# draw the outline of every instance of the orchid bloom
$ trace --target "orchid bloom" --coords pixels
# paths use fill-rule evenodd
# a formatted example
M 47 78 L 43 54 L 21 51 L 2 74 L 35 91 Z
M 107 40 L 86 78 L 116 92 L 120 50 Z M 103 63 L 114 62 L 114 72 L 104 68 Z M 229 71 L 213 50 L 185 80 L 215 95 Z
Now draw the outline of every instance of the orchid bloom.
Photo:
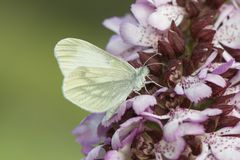
M 185 14 L 184 9 L 176 5 L 171 5 L 167 3 L 171 1 L 147 1 L 138 1 L 134 4 L 132 4 L 131 9 L 133 15 L 127 15 L 123 17 L 115 17 L 107 19 L 103 22 L 103 25 L 116 33 L 110 40 L 106 48 L 107 51 L 128 61 L 130 61 L 138 58 L 137 52 L 143 50 L 150 53 L 158 51 L 158 41 L 164 38 L 166 33 L 165 30 L 169 29 L 173 20 L 178 26 L 181 23 Z
M 135 68 L 146 66 L 150 70 L 145 87 L 137 93 L 133 93 L 119 106 L 111 117 L 106 118 L 107 113 L 92 113 L 86 118 L 74 129 L 73 133 L 82 147 L 82 153 L 87 156 L 83 160 L 133 160 L 137 159 L 176 160 L 181 159 L 212 160 L 237 160 L 240 156 L 240 38 L 240 0 L 229 0 L 229 2 L 221 0 L 190 0 L 186 1 L 174 0 L 137 0 L 131 6 L 131 12 L 122 17 L 115 17 L 104 20 L 103 25 L 115 33 L 110 40 L 106 48 L 108 52 L 130 63 Z
M 210 82 L 215 84 L 223 88 L 227 85 L 224 79 L 218 74 L 221 74 L 225 72 L 229 67 L 229 65 L 224 65 L 217 68 L 213 71 L 209 73 L 209 71 L 210 71 L 208 67 L 216 57 L 218 53 L 214 52 L 213 52 L 202 66 L 190 76 L 186 77 L 183 77 L 180 82 L 176 85 L 175 90 L 176 93 L 180 95 L 184 95 L 190 100 L 195 103 L 196 103 L 205 98 L 211 97 L 212 93 L 212 89 L 206 83 L 206 82 Z
M 135 46 L 131 44 L 125 43 L 120 34 L 120 27 L 123 22 L 126 22 L 137 23 L 133 16 L 131 15 L 126 15 L 123 17 L 115 17 L 107 19 L 103 22 L 103 25 L 107 28 L 115 32 L 116 34 L 111 37 L 108 44 L 107 43 L 106 50 L 109 52 L 114 55 L 124 59 L 128 61 L 134 60 L 134 59 L 138 58 L 138 56 L 137 52 L 141 50 L 142 48 L 138 46 Z
M 149 24 L 153 27 L 158 29 L 162 31 L 170 28 L 172 21 L 176 21 L 175 22 L 177 26 L 181 23 L 186 13 L 183 7 L 178 6 L 176 1 L 174 0 L 140 0 L 135 3 L 137 8 L 135 9 L 136 11 L 142 6 L 148 7 L 149 13 L 146 18 L 148 23 Z
M 200 123 L 205 121 L 211 116 L 213 116 L 218 115 L 222 113 L 222 111 L 218 109 L 207 109 L 202 111 L 187 109 L 177 108 L 169 113 L 170 117 L 170 118 L 163 128 L 163 136 L 166 141 L 173 142 L 182 137 L 186 135 L 196 135 L 203 134 L 205 131 L 203 127 Z M 191 130 L 187 129 L 190 128 L 191 128 Z

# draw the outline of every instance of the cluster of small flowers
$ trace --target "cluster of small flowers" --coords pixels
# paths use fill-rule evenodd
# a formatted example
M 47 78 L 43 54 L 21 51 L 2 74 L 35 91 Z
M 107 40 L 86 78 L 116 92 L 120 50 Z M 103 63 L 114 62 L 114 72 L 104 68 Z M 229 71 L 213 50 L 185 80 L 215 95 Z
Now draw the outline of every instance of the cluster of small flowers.
M 104 26 L 116 33 L 110 40 L 106 48 L 108 52 L 127 61 L 136 68 L 145 64 L 149 67 L 152 80 L 155 84 L 147 84 L 146 88 L 140 91 L 141 95 L 132 94 L 118 109 L 111 119 L 103 121 L 104 113 L 98 114 L 92 114 L 85 118 L 73 132 L 82 147 L 82 153 L 86 155 L 85 160 L 193 160 L 240 160 L 240 48 L 240 9 L 238 0 L 227 1 L 223 0 L 137 0 L 131 7 L 131 12 L 123 17 L 114 17 L 103 21 Z

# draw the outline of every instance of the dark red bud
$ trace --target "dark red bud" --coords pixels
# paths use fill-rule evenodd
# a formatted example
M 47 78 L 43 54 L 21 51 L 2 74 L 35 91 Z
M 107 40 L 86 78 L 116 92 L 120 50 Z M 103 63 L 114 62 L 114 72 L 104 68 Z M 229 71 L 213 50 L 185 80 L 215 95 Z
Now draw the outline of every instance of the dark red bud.
M 237 126 L 236 125 L 240 120 L 239 118 L 232 116 L 223 116 L 225 117 L 221 117 L 219 120 L 218 124 L 218 128 L 231 127 Z
M 202 65 L 202 64 L 206 62 L 207 59 L 213 51 L 213 44 L 209 43 L 199 43 L 198 45 L 193 48 L 193 50 L 191 60 L 192 60 L 195 67 L 197 68 Z
M 158 44 L 158 49 L 160 53 L 167 57 L 171 59 L 176 58 L 176 56 L 174 50 L 170 44 L 168 42 L 164 41 L 159 41 Z
M 199 15 L 198 14 L 200 13 L 200 6 L 199 2 L 193 1 L 187 1 L 186 6 L 185 5 L 186 11 L 187 11 L 189 16 L 191 17 L 195 17 Z
M 184 38 L 183 32 L 177 27 L 174 21 L 172 21 L 170 29 L 171 30 L 175 32 L 180 36 L 178 37 Z
M 191 27 L 191 31 L 193 38 L 196 38 L 199 32 L 199 31 L 203 30 L 206 26 L 211 25 L 213 24 L 215 15 L 214 13 L 209 13 L 205 15 L 197 18 L 193 20 L 192 26 Z
M 221 5 L 227 0 L 206 0 L 206 5 L 207 5 L 214 9 L 219 9 L 217 8 L 221 7 Z
M 169 42 L 176 54 L 177 55 L 179 56 L 183 54 L 185 50 L 185 44 L 184 39 L 179 36 L 176 32 L 169 30 L 168 33 L 168 38 Z
M 205 29 L 201 30 L 197 36 L 197 39 L 201 42 L 212 42 L 213 39 L 216 32 L 215 30 L 208 29 Z

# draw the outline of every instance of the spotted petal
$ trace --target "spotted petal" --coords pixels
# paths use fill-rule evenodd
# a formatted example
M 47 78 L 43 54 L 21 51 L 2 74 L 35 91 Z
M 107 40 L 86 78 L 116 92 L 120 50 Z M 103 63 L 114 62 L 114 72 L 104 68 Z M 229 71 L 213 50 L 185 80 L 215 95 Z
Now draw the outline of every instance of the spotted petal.
M 162 5 L 158 7 L 156 12 L 155 12 L 149 17 L 148 21 L 150 25 L 160 30 L 165 30 L 170 28 L 172 21 L 174 21 L 176 25 L 179 25 L 182 21 L 184 17 L 185 13 L 184 9 L 182 7 L 170 5 L 166 4 L 167 5 Z
M 158 160 L 162 160 L 162 155 L 168 159 L 173 160 L 177 160 L 181 154 L 185 147 L 185 141 L 181 138 L 177 139 L 176 141 L 172 142 L 168 142 L 163 140 L 161 141 L 156 145 L 155 144 L 156 159 Z
M 150 47 L 155 46 L 158 40 L 158 36 L 156 32 L 156 30 L 151 27 L 146 27 L 139 25 L 135 25 L 131 23 L 123 23 L 120 28 L 120 32 L 122 37 L 124 41 L 125 42 L 133 45 L 145 47 Z
M 235 11 L 234 15 L 230 17 L 231 18 L 223 23 L 223 24 L 217 31 L 214 39 L 219 42 L 220 42 L 225 45 L 231 48 L 240 48 L 240 10 L 236 10 L 238 11 Z

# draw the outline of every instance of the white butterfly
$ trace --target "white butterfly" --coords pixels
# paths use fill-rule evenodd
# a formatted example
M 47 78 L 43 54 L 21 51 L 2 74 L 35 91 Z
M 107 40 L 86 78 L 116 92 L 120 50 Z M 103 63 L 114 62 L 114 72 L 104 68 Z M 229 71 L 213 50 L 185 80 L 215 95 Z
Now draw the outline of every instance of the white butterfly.
M 143 67 L 136 69 L 126 62 L 87 42 L 79 39 L 68 38 L 62 40 L 58 42 L 55 48 L 55 55 L 64 76 L 63 88 L 64 96 L 69 100 L 81 108 L 91 112 L 107 112 L 107 118 L 110 118 L 111 116 L 122 102 L 127 99 L 127 98 L 132 91 L 139 91 L 145 84 L 145 78 L 149 73 L 148 67 Z

